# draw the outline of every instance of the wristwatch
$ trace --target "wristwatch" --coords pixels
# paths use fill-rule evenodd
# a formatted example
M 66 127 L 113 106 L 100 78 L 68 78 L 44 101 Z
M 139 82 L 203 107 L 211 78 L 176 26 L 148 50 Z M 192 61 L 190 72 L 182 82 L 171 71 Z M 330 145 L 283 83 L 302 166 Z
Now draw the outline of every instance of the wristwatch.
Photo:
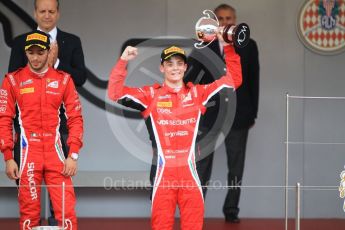
M 77 161 L 79 157 L 79 154 L 77 153 L 71 153 L 70 156 L 74 161 Z

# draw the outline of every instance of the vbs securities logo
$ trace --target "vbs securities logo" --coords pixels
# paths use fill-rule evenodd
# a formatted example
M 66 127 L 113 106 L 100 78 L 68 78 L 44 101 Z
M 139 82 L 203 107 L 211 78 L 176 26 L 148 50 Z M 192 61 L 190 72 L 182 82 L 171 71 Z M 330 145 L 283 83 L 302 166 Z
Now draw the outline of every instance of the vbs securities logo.
M 345 50 L 345 0 L 309 0 L 304 2 L 299 12 L 297 24 L 298 35 L 306 47 L 317 53 L 326 55 L 337 54 Z

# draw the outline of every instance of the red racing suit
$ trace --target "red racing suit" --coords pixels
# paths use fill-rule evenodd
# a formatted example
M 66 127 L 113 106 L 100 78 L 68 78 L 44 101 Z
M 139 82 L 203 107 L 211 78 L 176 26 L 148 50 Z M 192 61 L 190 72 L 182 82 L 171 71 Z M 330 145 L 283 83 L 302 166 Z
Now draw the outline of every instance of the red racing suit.
M 114 67 L 111 73 L 108 88 L 108 97 L 126 106 L 141 110 L 144 118 L 149 120 L 154 135 L 153 146 L 157 146 L 157 167 L 152 196 L 152 217 L 151 222 L 153 230 L 169 230 L 173 229 L 175 209 L 178 203 L 181 216 L 181 229 L 186 230 L 197 230 L 202 229 L 204 212 L 204 203 L 202 190 L 196 168 L 195 159 L 195 145 L 200 117 L 206 110 L 205 106 L 207 102 L 212 96 L 225 87 L 235 89 L 241 85 L 242 79 L 240 59 L 232 46 L 226 46 L 224 47 L 227 70 L 226 75 L 211 84 L 205 85 L 194 85 L 189 83 L 177 92 L 173 89 L 164 84 L 162 85 L 156 84 L 152 86 L 145 86 L 140 88 L 124 87 L 125 78 L 127 74 L 126 68 L 127 62 L 120 59 Z
M 48 189 L 56 216 L 60 226 L 62 225 L 62 182 L 65 182 L 66 187 L 65 192 L 65 225 L 71 226 L 67 229 L 77 229 L 77 222 L 75 210 L 75 196 L 71 178 L 62 175 L 65 160 L 61 145 L 59 133 L 59 109 L 61 105 L 65 105 L 69 138 L 67 143 L 70 148 L 70 153 L 78 153 L 82 145 L 83 125 L 83 121 L 81 113 L 81 105 L 72 79 L 69 74 L 49 68 L 46 73 L 39 75 L 33 72 L 32 72 L 28 66 L 5 76 L 0 93 L 0 148 L 4 155 L 5 161 L 13 158 L 12 153 L 14 144 L 12 127 L 14 118 L 16 113 L 15 106 L 17 105 L 19 112 L 19 122 L 21 130 L 20 143 L 21 148 L 20 155 L 19 187 L 20 229 L 25 230 L 39 225 L 40 219 L 40 196 L 42 180 L 44 179 Z

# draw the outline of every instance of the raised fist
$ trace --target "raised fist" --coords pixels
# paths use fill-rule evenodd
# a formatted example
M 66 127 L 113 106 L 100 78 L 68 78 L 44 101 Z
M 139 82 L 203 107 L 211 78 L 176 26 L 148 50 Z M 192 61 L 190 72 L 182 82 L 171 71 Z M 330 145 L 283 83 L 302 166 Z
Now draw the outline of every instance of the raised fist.
M 121 56 L 121 59 L 127 61 L 134 59 L 138 54 L 138 49 L 134 47 L 130 46 L 127 46 L 123 52 Z

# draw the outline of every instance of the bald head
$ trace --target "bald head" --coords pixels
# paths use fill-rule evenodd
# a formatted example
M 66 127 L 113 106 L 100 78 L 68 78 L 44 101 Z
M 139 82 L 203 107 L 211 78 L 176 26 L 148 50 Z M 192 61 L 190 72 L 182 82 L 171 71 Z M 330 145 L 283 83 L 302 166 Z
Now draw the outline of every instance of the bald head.
M 34 6 L 36 10 L 37 8 L 37 2 L 41 1 L 39 0 L 34 0 Z M 59 0 L 52 0 L 56 2 L 57 8 L 59 11 Z
M 56 27 L 58 19 L 59 19 L 59 1 L 57 0 L 35 0 L 35 7 L 34 16 L 37 23 L 40 29 L 47 33 L 49 32 Z

